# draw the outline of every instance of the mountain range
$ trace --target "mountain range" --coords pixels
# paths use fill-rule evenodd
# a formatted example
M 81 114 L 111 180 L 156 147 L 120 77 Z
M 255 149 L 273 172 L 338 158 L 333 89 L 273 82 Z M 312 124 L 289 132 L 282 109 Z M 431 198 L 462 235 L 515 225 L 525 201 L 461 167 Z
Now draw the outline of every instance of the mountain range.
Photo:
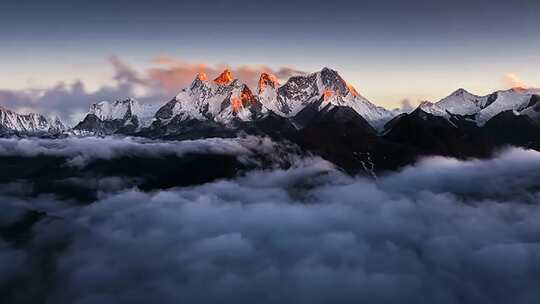
M 49 118 L 37 113 L 20 114 L 0 106 L 0 134 L 4 135 L 13 134 L 45 135 L 55 135 L 60 134 L 68 130 L 63 123 L 58 117 Z
M 262 73 L 257 88 L 253 90 L 232 75 L 228 69 L 211 81 L 204 73 L 197 74 L 190 86 L 181 91 L 167 103 L 141 103 L 132 98 L 113 102 L 103 101 L 92 105 L 84 119 L 72 128 L 67 129 L 60 120 L 47 118 L 39 114 L 22 115 L 0 107 L 0 132 L 4 135 L 90 136 L 123 135 L 175 140 L 214 137 L 233 137 L 239 134 L 253 134 L 269 136 L 274 139 L 295 143 L 307 152 L 322 156 L 351 173 L 391 170 L 409 164 L 424 155 L 443 155 L 461 158 L 489 156 L 499 148 L 509 145 L 540 149 L 540 92 L 532 89 L 516 88 L 479 97 L 461 88 L 436 103 L 424 102 L 411 112 L 385 109 L 372 103 L 361 95 L 334 70 L 325 68 L 318 72 L 292 77 L 282 84 L 270 73 Z

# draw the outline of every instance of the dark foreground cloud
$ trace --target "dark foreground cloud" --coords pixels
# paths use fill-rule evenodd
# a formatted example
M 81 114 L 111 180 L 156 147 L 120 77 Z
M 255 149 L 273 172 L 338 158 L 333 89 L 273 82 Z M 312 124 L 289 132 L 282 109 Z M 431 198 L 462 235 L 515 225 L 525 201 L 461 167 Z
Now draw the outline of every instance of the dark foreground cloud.
M 493 160 L 472 161 L 432 158 L 393 174 L 378 177 L 378 181 L 345 176 L 321 160 L 312 159 L 289 170 L 253 171 L 242 177 L 214 182 L 198 186 L 145 193 L 135 188 L 110 195 L 86 207 L 57 207 L 63 204 L 54 198 L 20 199 L 0 198 L 5 214 L 0 218 L 3 224 L 21 221 L 28 209 L 47 211 L 47 215 L 33 226 L 31 236 L 25 242 L 1 241 L 0 249 L 0 294 L 10 303 L 265 303 L 539 303 L 540 295 L 537 287 L 540 281 L 540 204 L 540 183 L 537 174 L 540 163 L 540 153 L 512 148 Z

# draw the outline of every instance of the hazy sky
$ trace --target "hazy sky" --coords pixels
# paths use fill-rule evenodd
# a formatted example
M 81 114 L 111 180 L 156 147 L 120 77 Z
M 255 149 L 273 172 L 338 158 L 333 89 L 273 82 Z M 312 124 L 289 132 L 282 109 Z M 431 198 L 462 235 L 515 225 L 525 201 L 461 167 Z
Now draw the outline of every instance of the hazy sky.
M 326 66 L 336 69 L 365 96 L 379 105 L 394 106 L 406 98 L 415 103 L 419 100 L 438 100 L 460 86 L 480 95 L 509 87 L 508 74 L 512 73 L 527 85 L 540 86 L 540 0 L 404 0 L 348 1 L 343 0 L 321 1 L 294 0 L 250 1 L 138 1 L 72 0 L 48 1 L 2 0 L 0 6 L 0 89 L 14 91 L 31 88 L 45 89 L 61 82 L 71 83 L 79 78 L 89 91 L 97 90 L 104 85 L 112 85 L 114 71 L 108 58 L 114 55 L 131 69 L 142 75 L 147 75 L 150 68 L 156 67 L 156 56 L 168 56 L 194 69 L 201 64 L 212 66 L 223 64 L 234 67 L 263 65 L 276 70 L 285 67 L 311 72 Z

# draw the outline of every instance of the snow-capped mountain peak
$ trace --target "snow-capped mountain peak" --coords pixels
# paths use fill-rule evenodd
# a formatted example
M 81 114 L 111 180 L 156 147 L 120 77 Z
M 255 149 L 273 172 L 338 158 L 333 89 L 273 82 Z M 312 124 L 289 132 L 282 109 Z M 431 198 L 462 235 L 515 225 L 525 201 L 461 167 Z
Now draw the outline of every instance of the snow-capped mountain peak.
M 477 113 L 486 103 L 488 98 L 485 96 L 483 97 L 475 95 L 462 88 L 460 88 L 448 96 L 436 103 L 437 106 L 451 113 L 461 115 L 473 115 Z
M 263 90 L 260 94 L 260 99 L 263 105 L 278 115 L 289 118 L 294 117 L 309 105 L 319 104 L 318 109 L 321 110 L 329 104 L 332 106 L 343 106 L 350 107 L 367 120 L 377 129 L 381 130 L 385 123 L 393 117 L 393 113 L 381 107 L 377 107 L 362 96 L 340 76 L 338 72 L 334 70 L 325 67 L 320 71 L 302 76 L 293 76 L 283 85 L 279 87 L 276 91 L 270 90 Z
M 279 87 L 279 83 L 278 78 L 274 75 L 270 73 L 266 72 L 263 72 L 260 76 L 258 84 L 258 93 L 261 94 L 268 86 L 272 89 L 276 89 Z
M 102 121 L 123 120 L 132 122 L 132 120 L 136 117 L 139 127 L 145 126 L 149 124 L 153 118 L 158 108 L 159 104 L 149 103 L 142 103 L 132 98 L 126 98 L 128 99 L 119 100 L 112 102 L 106 101 L 102 101 L 91 106 L 88 115 L 92 114 Z
M 90 109 L 88 114 L 92 114 L 101 120 L 105 120 L 124 119 L 125 116 L 131 114 L 131 110 L 133 106 L 136 101 L 130 98 L 123 100 L 119 100 L 112 102 L 106 101 L 102 101 L 91 105 Z
M 252 120 L 256 112 L 261 112 L 262 107 L 257 98 L 248 87 L 237 79 L 234 79 L 230 70 L 226 69 L 212 82 L 208 82 L 202 74 L 197 75 L 189 88 L 183 90 L 171 101 L 159 109 L 155 116 L 163 123 L 167 123 L 176 116 L 178 121 L 193 120 L 198 120 L 200 121 L 209 120 L 222 123 L 228 123 L 236 118 L 242 120 Z
M 214 83 L 221 85 L 229 85 L 232 81 L 233 83 L 234 78 L 231 71 L 229 69 L 225 69 L 218 77 L 214 79 Z
M 505 111 L 512 111 L 518 113 L 526 108 L 529 101 L 534 94 L 534 90 L 519 88 L 514 88 L 504 91 L 497 91 L 488 95 L 480 96 L 470 93 L 463 89 L 459 89 L 436 103 L 438 110 L 434 111 L 433 115 L 441 114 L 438 116 L 445 116 L 448 112 L 454 114 L 467 116 L 471 116 L 476 121 L 477 125 L 481 126 L 496 115 Z M 440 110 L 444 110 L 442 113 Z
M 208 77 L 206 73 L 202 72 L 201 72 L 197 74 L 196 79 L 200 80 L 201 81 L 208 81 Z
M 322 90 L 323 94 L 328 90 L 333 91 L 336 95 L 345 96 L 349 94 L 348 86 L 344 79 L 339 75 L 337 71 L 324 67 L 321 71 L 317 73 L 322 86 Z

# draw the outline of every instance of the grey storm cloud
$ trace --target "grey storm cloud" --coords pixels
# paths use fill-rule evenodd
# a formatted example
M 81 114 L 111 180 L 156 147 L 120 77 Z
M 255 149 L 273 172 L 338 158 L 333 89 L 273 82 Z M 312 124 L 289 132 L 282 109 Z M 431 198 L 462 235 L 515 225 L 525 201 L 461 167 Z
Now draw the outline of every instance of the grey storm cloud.
M 378 177 L 378 181 L 344 175 L 323 160 L 307 159 L 290 169 L 253 171 L 234 179 L 217 181 L 203 185 L 144 193 L 135 187 L 108 195 L 88 206 L 62 207 L 62 203 L 51 197 L 14 200 L 4 196 L 2 222 L 12 222 L 23 215 L 19 208 L 42 210 L 50 214 L 34 225 L 32 239 L 24 246 L 0 242 L 0 294 L 6 294 L 10 303 L 33 303 L 40 299 L 45 303 L 430 303 L 538 303 L 540 295 L 537 287 L 540 281 L 540 227 L 539 182 L 540 152 L 509 148 L 494 159 L 465 161 L 443 158 L 428 158 L 399 172 Z

